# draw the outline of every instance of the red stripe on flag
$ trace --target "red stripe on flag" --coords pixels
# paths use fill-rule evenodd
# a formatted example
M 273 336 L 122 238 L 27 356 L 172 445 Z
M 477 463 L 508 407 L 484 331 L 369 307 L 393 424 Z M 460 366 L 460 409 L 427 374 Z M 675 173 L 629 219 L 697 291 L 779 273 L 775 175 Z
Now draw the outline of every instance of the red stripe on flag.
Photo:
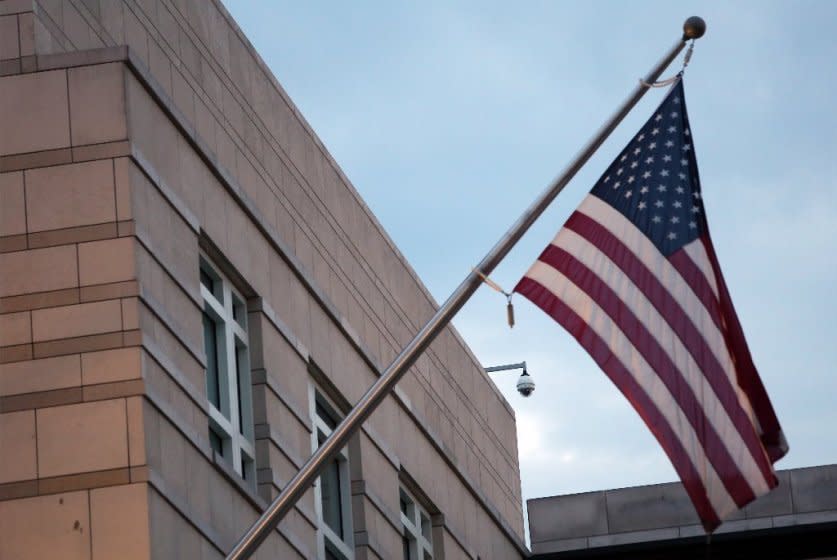
M 736 504 L 741 507 L 757 497 L 716 431 L 710 423 L 704 409 L 678 367 L 674 364 L 655 338 L 614 291 L 592 271 L 572 255 L 559 247 L 550 245 L 538 259 L 562 273 L 583 291 L 604 310 L 661 379 L 692 426 L 706 455 Z
M 742 438 L 768 484 L 775 479 L 775 474 L 764 453 L 761 444 L 750 419 L 738 400 L 738 396 L 726 373 L 702 335 L 667 289 L 636 255 L 608 230 L 590 217 L 580 212 L 575 212 L 568 220 L 565 226 L 575 232 L 595 246 L 620 268 L 659 312 L 680 339 L 704 374 Z M 719 308 L 716 303 L 706 311 L 713 317 L 716 325 L 724 325 L 718 314 Z M 549 245 L 544 254 L 555 246 Z M 726 330 L 719 326 L 722 335 Z
M 721 318 L 721 314 L 717 299 L 712 288 L 704 274 L 685 251 L 681 250 L 668 256 L 668 260 L 681 276 L 712 317 L 721 332 L 723 332 L 724 328 Z
M 739 385 L 747 396 L 759 422 L 762 431 L 761 438 L 771 462 L 777 461 L 787 453 L 788 447 L 774 410 L 754 364 L 724 279 L 712 244 L 707 234 L 701 241 L 704 245 L 713 270 L 718 288 L 721 310 L 727 320 L 726 340 L 734 359 Z M 779 484 L 775 473 L 771 469 L 772 477 L 769 481 L 772 488 Z
M 564 227 L 573 230 L 598 248 L 620 267 L 649 298 L 655 306 L 665 317 L 674 319 L 691 324 L 689 318 L 682 313 L 680 306 L 658 279 L 634 253 L 617 237 L 593 218 L 577 210 L 567 221 Z M 703 304 L 718 329 L 722 331 L 722 323 L 717 303 L 712 292 L 699 269 L 693 265 L 698 274 L 703 278 L 708 291 L 705 295 L 695 292 L 698 298 Z M 710 298 L 707 306 L 706 294 Z M 679 326 L 671 323 L 673 329 Z M 689 279 L 684 278 L 688 283 Z
M 708 498 L 705 486 L 697 470 L 677 436 L 660 411 L 631 374 L 611 351 L 606 342 L 602 340 L 589 325 L 546 288 L 528 277 L 523 277 L 515 289 L 543 310 L 564 327 L 581 344 L 617 387 L 627 398 L 657 439 L 670 459 L 707 530 L 711 532 L 720 524 L 720 519 Z

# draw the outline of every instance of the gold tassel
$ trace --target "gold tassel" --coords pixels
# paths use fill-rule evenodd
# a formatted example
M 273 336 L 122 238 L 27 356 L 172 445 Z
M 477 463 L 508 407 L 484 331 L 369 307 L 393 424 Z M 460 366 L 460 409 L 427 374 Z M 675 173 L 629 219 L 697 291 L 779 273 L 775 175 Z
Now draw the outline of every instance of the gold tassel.
M 505 291 L 502 287 L 490 279 L 478 269 L 474 268 L 473 271 L 481 278 L 483 282 L 496 291 L 506 296 L 507 300 L 507 320 L 510 328 L 513 328 L 515 323 L 514 310 L 511 299 L 513 294 Z

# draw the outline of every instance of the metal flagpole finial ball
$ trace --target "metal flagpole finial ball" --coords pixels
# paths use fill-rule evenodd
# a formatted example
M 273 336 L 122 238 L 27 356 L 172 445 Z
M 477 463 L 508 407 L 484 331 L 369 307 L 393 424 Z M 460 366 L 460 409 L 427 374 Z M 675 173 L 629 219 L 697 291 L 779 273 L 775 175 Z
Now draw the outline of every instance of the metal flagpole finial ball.
M 706 30 L 706 22 L 701 18 L 697 16 L 692 16 L 685 21 L 683 27 L 684 34 L 683 35 L 683 40 L 697 39 L 703 36 Z

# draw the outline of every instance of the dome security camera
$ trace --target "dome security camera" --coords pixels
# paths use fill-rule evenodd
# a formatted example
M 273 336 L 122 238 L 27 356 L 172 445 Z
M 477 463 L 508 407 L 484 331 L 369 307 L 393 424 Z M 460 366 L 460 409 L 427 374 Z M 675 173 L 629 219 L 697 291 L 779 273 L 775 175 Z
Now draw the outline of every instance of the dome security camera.
M 528 397 L 534 392 L 535 388 L 535 384 L 528 372 L 524 369 L 516 384 L 517 390 L 523 397 Z

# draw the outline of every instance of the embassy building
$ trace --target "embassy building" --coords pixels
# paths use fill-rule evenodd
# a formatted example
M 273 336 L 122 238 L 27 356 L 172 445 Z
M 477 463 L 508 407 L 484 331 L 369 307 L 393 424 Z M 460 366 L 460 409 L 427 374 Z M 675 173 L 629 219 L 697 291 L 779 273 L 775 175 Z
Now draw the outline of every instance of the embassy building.
M 0 559 L 221 559 L 437 307 L 432 297 L 218 0 L 0 0 Z M 506 559 L 526 556 L 514 413 L 458 334 L 448 327 L 257 552 L 257 559 Z

